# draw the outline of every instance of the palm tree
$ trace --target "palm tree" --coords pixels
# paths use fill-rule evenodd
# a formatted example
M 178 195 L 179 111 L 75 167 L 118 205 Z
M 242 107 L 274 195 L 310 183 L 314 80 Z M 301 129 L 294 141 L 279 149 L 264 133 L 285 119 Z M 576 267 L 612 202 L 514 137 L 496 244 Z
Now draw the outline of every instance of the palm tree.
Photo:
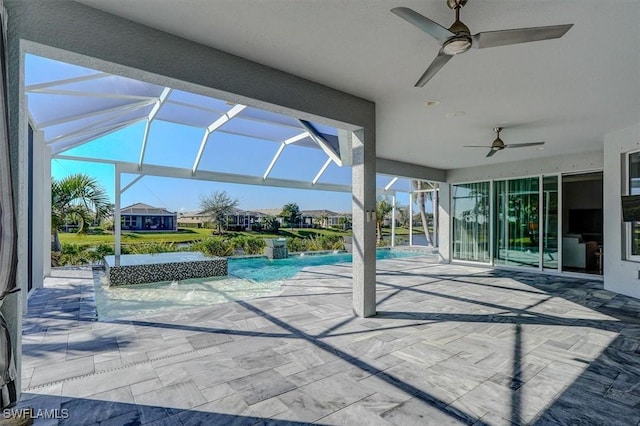
M 78 233 L 84 233 L 86 225 L 97 219 L 107 216 L 110 212 L 110 206 L 109 199 L 105 189 L 98 183 L 96 179 L 86 174 L 79 173 L 68 176 L 60 180 L 52 179 L 51 198 L 51 222 L 53 238 L 52 250 L 57 251 L 61 250 L 58 231 L 69 222 L 73 222 L 79 224 Z
M 423 191 L 426 189 L 426 182 L 419 180 L 413 180 L 413 185 L 417 192 L 415 193 L 416 199 L 419 209 L 421 219 L 426 240 L 428 245 L 433 245 L 430 233 L 428 227 L 428 222 L 426 214 L 426 209 L 425 205 L 427 192 Z
M 383 197 L 380 197 L 376 203 L 376 217 L 377 239 L 377 245 L 379 245 L 383 238 L 382 235 L 382 225 L 386 216 L 392 211 L 393 207 L 390 201 Z

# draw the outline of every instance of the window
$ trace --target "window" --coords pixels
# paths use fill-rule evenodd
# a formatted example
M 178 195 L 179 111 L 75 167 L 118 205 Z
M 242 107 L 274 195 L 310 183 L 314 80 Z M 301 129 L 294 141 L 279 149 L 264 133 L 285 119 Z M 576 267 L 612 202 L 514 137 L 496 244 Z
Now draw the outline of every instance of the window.
M 468 184 L 452 185 L 453 232 L 453 259 L 483 262 L 490 262 L 489 239 L 489 207 L 490 185 L 488 181 Z
M 633 152 L 628 155 L 628 195 L 640 195 L 640 152 Z M 631 222 L 628 237 L 629 244 L 628 245 L 628 253 L 632 256 L 640 256 L 640 222 Z
M 495 264 L 538 267 L 540 263 L 539 244 L 539 177 L 534 177 L 495 182 L 495 229 L 494 233 L 495 245 Z

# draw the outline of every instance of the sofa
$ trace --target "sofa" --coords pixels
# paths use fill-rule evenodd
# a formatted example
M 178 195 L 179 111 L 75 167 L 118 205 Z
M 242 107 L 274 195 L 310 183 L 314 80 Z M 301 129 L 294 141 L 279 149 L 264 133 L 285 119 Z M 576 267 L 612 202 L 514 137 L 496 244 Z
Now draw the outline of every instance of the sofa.
M 581 235 L 567 235 L 562 237 L 562 262 L 564 267 L 578 268 L 587 270 L 596 268 L 596 254 L 598 247 L 598 243 L 595 241 L 589 241 L 583 242 Z

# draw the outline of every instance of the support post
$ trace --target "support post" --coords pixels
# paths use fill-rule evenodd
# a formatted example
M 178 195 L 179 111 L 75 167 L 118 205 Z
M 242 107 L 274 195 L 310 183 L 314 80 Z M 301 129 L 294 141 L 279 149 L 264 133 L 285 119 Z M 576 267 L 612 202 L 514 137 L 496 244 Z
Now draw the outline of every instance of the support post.
M 352 145 L 352 190 L 353 202 L 352 207 L 353 225 L 353 308 L 356 315 L 362 317 L 374 316 L 376 312 L 376 232 L 375 228 L 376 220 L 376 170 L 375 139 L 372 135 L 367 134 L 367 139 L 365 143 L 363 130 L 358 130 L 351 133 Z
M 413 246 L 413 192 L 410 192 L 409 195 L 409 246 Z
M 51 185 L 52 181 L 51 176 L 51 164 L 52 154 L 50 146 L 44 146 L 43 183 L 43 199 L 45 200 L 43 206 L 44 231 L 43 240 L 43 277 L 49 277 L 51 274 L 51 222 Z
M 51 245 L 50 230 L 46 228 L 46 215 L 42 214 L 45 210 L 45 206 L 50 204 L 50 198 L 46 199 L 45 177 L 46 147 L 44 141 L 44 133 L 41 131 L 33 131 L 33 138 L 32 149 L 33 153 L 32 184 L 32 211 L 34 212 L 32 216 L 32 241 L 30 241 L 32 261 L 31 266 L 31 282 L 32 289 L 43 287 L 44 267 L 46 260 L 44 247 L 49 243 L 49 250 Z
M 392 213 L 391 234 L 391 247 L 395 247 L 396 225 L 396 196 L 395 191 L 392 197 Z
M 114 251 L 116 256 L 119 256 L 121 253 L 121 173 L 117 164 L 115 166 L 115 183 L 114 194 L 115 198 L 114 217 L 114 224 L 115 244 Z
M 450 197 L 451 185 L 446 183 L 439 186 L 439 207 L 438 211 L 439 219 L 439 242 L 438 249 L 440 260 L 439 258 L 440 263 L 451 263 L 451 246 L 452 242 L 451 229 L 451 221 L 450 217 L 451 209 Z
M 434 184 L 433 187 L 434 188 L 433 193 L 433 219 L 434 217 L 433 234 L 434 234 L 432 238 L 434 247 L 439 247 L 439 234 L 440 236 L 439 227 L 439 184 Z

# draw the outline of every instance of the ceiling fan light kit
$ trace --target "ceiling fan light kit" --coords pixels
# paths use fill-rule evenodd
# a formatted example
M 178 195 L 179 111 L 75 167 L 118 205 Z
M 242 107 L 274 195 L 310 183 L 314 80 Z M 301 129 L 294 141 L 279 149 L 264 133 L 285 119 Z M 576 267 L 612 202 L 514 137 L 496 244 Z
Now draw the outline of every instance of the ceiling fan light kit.
M 551 39 L 560 38 L 571 28 L 573 24 L 503 30 L 483 32 L 471 35 L 469 28 L 460 20 L 460 9 L 466 5 L 467 0 L 446 0 L 449 7 L 455 10 L 456 16 L 455 22 L 448 29 L 426 17 L 406 7 L 395 7 L 390 11 L 440 42 L 442 46 L 438 54 L 415 85 L 417 87 L 422 87 L 454 56 L 468 51 L 471 47 L 478 48 L 486 48 Z

